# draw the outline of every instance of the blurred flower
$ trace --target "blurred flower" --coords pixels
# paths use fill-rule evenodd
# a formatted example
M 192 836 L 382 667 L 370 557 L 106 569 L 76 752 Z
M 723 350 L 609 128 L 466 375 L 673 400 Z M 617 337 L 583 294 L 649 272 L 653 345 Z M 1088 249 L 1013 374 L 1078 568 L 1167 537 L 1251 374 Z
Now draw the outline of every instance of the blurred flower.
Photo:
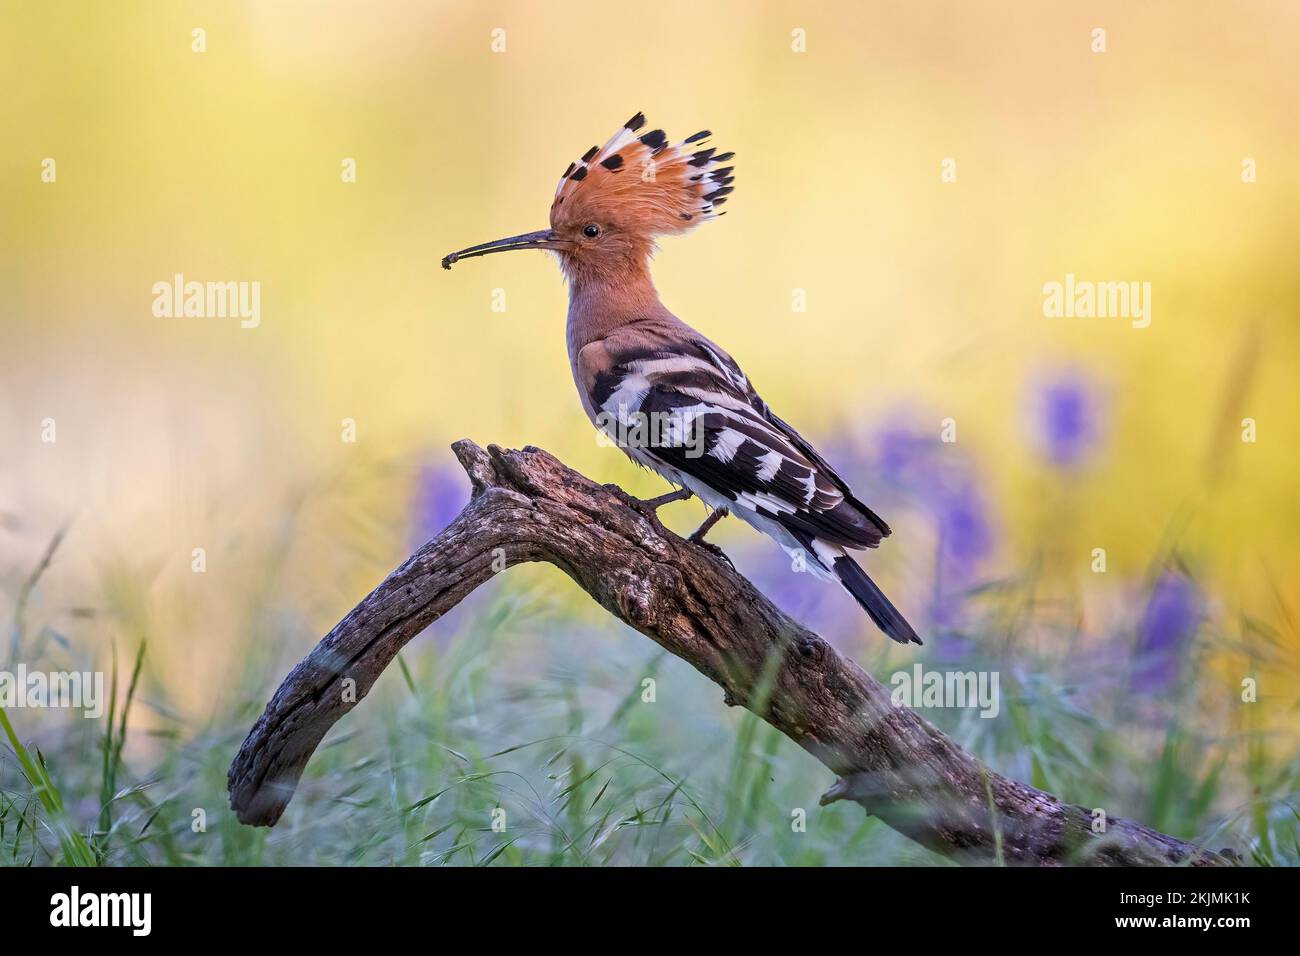
M 930 473 L 935 443 L 934 437 L 923 435 L 919 431 L 903 426 L 895 425 L 887 428 L 877 436 L 877 468 L 883 480 L 897 487 L 905 487 L 915 484 L 919 473 Z
M 1155 694 L 1167 692 L 1176 684 L 1184 657 L 1199 626 L 1202 616 L 1202 601 L 1199 589 L 1187 575 L 1178 570 L 1166 570 L 1155 583 L 1144 613 L 1135 655 L 1132 686 L 1141 692 Z
M 1073 468 L 1079 465 L 1095 445 L 1098 437 L 1100 411 L 1098 400 L 1085 374 L 1077 370 L 1067 370 L 1039 386 L 1036 397 L 1036 406 L 1038 438 L 1049 460 L 1059 468 Z
M 994 536 L 988 506 L 970 462 L 954 445 L 940 441 L 937 433 L 931 434 L 916 427 L 894 424 L 882 431 L 876 438 L 875 471 L 894 494 L 905 502 L 919 507 L 932 517 L 939 543 L 940 573 L 946 579 L 969 579 L 976 571 L 978 564 L 993 552 Z
M 469 488 L 467 476 L 458 468 L 439 465 L 431 465 L 422 467 L 416 481 L 413 509 L 413 522 L 412 535 L 416 544 L 421 544 L 437 534 L 456 517 L 469 501 Z
M 972 651 L 972 642 L 963 635 L 966 592 L 975 584 L 981 562 L 992 553 L 993 533 L 985 500 L 970 473 L 958 473 L 933 490 L 929 508 L 935 519 L 938 542 L 935 572 L 935 584 L 929 609 L 929 620 L 935 631 L 935 657 L 940 660 L 955 660 L 967 656 Z
M 940 549 L 945 577 L 968 580 L 976 573 L 978 563 L 992 552 L 993 537 L 984 499 L 970 476 L 963 476 L 959 481 L 939 490 L 931 504 L 939 533 Z
M 860 612 L 851 598 L 846 594 L 817 579 L 811 573 L 794 571 L 791 557 L 769 540 L 755 539 L 744 546 L 753 556 L 752 565 L 746 568 L 746 574 L 759 590 L 785 612 L 815 630 L 830 630 L 826 623 L 849 617 Z
M 927 515 L 935 531 L 936 549 L 933 587 L 929 590 L 928 629 L 935 633 L 936 657 L 958 658 L 968 651 L 968 643 L 960 636 L 966 592 L 975 584 L 983 561 L 992 555 L 996 540 L 994 519 L 979 476 L 968 455 L 959 446 L 941 441 L 937 426 L 929 429 L 905 420 L 889 424 L 874 436 L 868 456 L 858 455 L 870 507 L 913 507 Z

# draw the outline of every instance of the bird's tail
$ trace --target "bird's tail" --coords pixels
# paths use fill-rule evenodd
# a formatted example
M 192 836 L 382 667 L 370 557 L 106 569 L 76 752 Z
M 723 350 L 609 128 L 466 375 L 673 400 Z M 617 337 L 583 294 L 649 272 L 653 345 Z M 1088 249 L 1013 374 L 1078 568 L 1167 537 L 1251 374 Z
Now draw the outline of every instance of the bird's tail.
M 847 591 L 854 597 L 880 629 L 890 638 L 897 642 L 923 644 L 914 630 L 888 598 L 859 565 L 848 554 L 833 559 L 833 568 L 838 578 Z

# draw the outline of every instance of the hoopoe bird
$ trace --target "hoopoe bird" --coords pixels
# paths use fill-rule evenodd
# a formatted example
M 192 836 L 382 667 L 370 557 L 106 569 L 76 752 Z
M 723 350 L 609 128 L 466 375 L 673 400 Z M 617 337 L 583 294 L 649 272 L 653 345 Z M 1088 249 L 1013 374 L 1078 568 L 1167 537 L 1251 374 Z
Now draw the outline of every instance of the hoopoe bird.
M 848 552 L 876 548 L 891 528 L 855 496 L 848 485 L 806 439 L 771 410 L 729 353 L 671 313 L 660 301 L 648 268 L 657 237 L 682 233 L 718 216 L 734 189 L 733 154 L 707 147 L 707 129 L 671 145 L 662 129 L 642 133 L 646 117 L 638 112 L 602 147 L 593 146 L 564 172 L 550 208 L 550 228 L 466 248 L 441 260 L 447 270 L 458 260 L 511 250 L 542 249 L 556 252 L 570 288 L 566 335 L 571 368 L 584 409 L 594 424 L 618 439 L 647 435 L 646 423 L 667 422 L 645 441 L 617 440 L 620 447 L 637 464 L 653 469 L 678 490 L 638 504 L 652 511 L 665 503 L 697 496 L 713 511 L 689 540 L 711 547 L 703 538 L 716 521 L 730 513 L 776 540 L 792 557 L 819 578 L 840 582 L 887 636 L 900 643 L 921 642 L 914 629 Z

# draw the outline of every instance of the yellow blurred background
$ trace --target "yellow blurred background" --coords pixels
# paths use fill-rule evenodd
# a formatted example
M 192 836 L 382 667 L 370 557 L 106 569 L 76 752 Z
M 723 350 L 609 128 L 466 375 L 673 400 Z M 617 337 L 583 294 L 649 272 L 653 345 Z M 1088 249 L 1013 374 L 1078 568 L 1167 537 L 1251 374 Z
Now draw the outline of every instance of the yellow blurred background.
M 493 256 L 442 272 L 439 257 L 463 246 L 545 226 L 551 195 L 564 166 L 639 109 L 676 140 L 705 127 L 735 158 L 738 180 L 724 219 L 663 245 L 654 274 L 667 306 L 731 350 L 771 405 L 813 439 L 903 413 L 937 433 L 949 417 L 1006 529 L 994 567 L 1018 568 L 1034 553 L 1054 552 L 1068 582 L 1091 585 L 1090 549 L 1106 548 L 1109 575 L 1141 576 L 1176 524 L 1213 586 L 1213 615 L 1227 631 L 1260 620 L 1296 649 L 1300 338 L 1296 229 L 1300 207 L 1300 7 L 1293 3 L 704 3 L 667 0 L 652 4 L 167 2 L 0 4 L 0 574 L 12 588 L 30 573 L 57 527 L 71 529 L 44 591 L 67 633 L 105 641 L 150 634 L 153 662 L 197 711 L 214 706 L 212 681 L 255 626 L 230 605 L 230 594 L 278 589 L 303 615 L 299 654 L 406 554 L 412 477 L 456 439 L 544 447 L 591 476 L 649 495 L 664 488 L 596 441 L 574 394 L 562 339 L 566 289 L 548 255 Z M 1065 478 L 1051 472 L 1031 438 L 1035 381 L 1061 367 L 1080 370 L 1103 397 L 1105 434 L 1088 466 Z M 1044 317 L 1043 285 L 1070 274 L 1082 280 L 1151 282 L 1152 323 Z M 180 272 L 187 280 L 260 282 L 261 325 L 243 330 L 236 319 L 154 317 L 152 286 Z M 930 559 L 907 539 L 908 516 L 885 515 L 900 529 L 881 554 L 881 577 L 904 589 L 905 569 Z M 82 593 L 107 599 L 113 615 L 92 626 L 74 617 Z M 1043 542 L 1044 515 L 1070 514 L 1068 538 Z M 191 573 L 193 548 L 207 550 L 206 578 Z M 695 504 L 670 519 L 687 529 L 701 516 Z M 1257 421 L 1258 441 L 1241 442 L 1241 419 Z M 721 528 L 724 546 L 751 532 Z M 146 580 L 143 594 L 114 582 Z

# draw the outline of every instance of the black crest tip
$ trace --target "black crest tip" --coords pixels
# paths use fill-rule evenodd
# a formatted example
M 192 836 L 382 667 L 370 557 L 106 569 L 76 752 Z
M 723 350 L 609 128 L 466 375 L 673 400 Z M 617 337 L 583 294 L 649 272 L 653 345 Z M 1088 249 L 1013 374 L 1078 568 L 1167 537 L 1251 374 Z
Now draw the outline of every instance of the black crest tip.
M 692 158 L 688 164 L 695 167 L 702 167 L 706 165 L 713 156 L 716 150 L 713 147 L 708 149 L 699 151 L 692 154 Z

